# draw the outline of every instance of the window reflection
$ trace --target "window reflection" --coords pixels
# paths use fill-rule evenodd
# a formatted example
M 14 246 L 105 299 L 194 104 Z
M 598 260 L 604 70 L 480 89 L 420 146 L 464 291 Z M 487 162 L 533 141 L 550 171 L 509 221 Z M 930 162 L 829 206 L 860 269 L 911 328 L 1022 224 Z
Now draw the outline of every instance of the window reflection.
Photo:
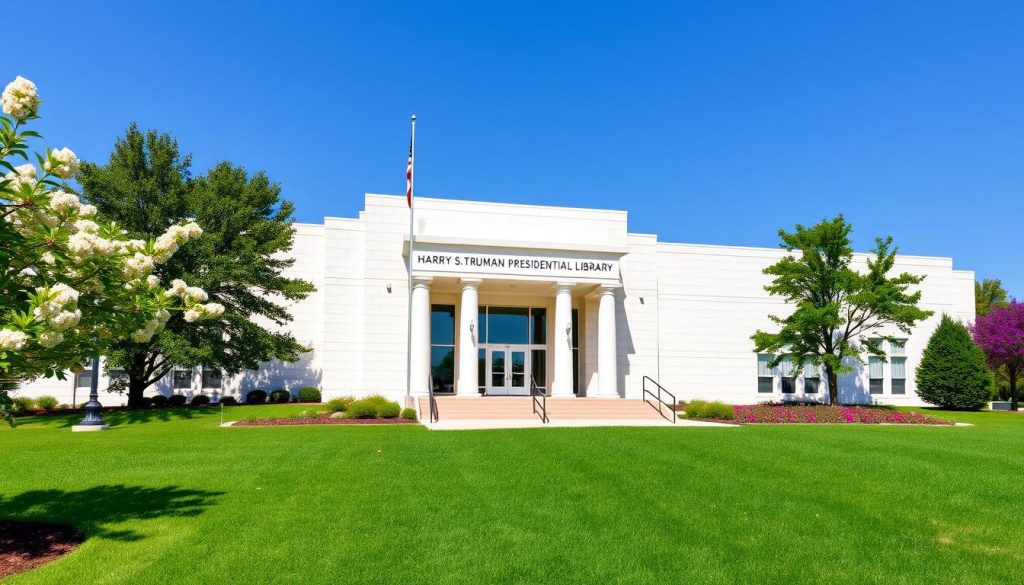
M 454 392 L 454 348 L 447 346 L 436 346 L 431 348 L 431 370 L 434 387 L 435 392 Z
M 529 344 L 529 309 L 518 307 L 488 307 L 487 335 L 488 343 L 509 344 Z

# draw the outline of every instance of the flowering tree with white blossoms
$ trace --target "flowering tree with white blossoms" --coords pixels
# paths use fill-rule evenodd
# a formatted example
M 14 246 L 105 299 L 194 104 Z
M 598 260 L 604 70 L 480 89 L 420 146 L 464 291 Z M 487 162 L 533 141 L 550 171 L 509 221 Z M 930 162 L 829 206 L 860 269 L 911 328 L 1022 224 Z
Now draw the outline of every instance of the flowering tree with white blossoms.
M 202 230 L 195 222 L 182 222 L 152 240 L 129 239 L 115 223 L 100 224 L 93 220 L 97 208 L 82 202 L 67 183 L 79 171 L 79 160 L 71 150 L 62 148 L 35 155 L 36 165 L 30 162 L 28 140 L 42 136 L 24 127 L 37 116 L 40 100 L 34 83 L 19 76 L 5 88 L 0 99 L 5 116 L 0 116 L 0 318 L 0 417 L 7 417 L 12 403 L 6 388 L 39 377 L 63 377 L 64 370 L 81 368 L 89 357 L 104 353 L 115 343 L 127 338 L 142 342 L 151 339 L 171 317 L 171 311 L 182 310 L 188 322 L 219 316 L 224 310 L 222 305 L 207 302 L 206 292 L 177 279 L 166 289 L 152 272 L 155 266 L 166 262 L 182 244 L 200 237 Z

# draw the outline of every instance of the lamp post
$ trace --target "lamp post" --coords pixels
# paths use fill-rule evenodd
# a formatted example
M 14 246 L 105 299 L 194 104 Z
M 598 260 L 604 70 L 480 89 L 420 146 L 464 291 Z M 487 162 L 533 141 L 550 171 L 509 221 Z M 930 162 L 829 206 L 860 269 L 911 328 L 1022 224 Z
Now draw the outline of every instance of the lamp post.
M 89 400 L 85 405 L 85 416 L 81 422 L 77 425 L 72 426 L 72 432 L 100 431 L 109 428 L 103 421 L 100 414 L 103 407 L 98 400 L 99 357 L 95 355 L 92 359 L 92 371 Z

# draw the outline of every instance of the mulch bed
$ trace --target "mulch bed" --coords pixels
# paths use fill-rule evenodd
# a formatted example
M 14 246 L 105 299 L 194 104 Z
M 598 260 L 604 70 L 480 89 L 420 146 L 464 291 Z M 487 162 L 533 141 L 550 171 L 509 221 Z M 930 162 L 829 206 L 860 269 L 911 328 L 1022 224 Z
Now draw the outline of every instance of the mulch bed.
M 50 562 L 75 550 L 84 540 L 84 536 L 74 528 L 66 525 L 5 521 L 0 521 L 0 578 L 29 570 Z
M 125 406 L 103 406 L 102 412 L 127 412 L 157 410 L 190 409 L 199 409 L 216 408 L 220 406 L 220 403 L 211 403 L 206 405 L 198 405 L 189 404 L 177 406 L 172 406 L 168 405 L 162 406 L 147 405 L 132 409 Z M 37 409 L 33 409 L 17 415 L 18 417 L 37 416 L 65 415 L 72 414 L 84 414 L 84 408 L 70 408 L 58 408 L 47 410 Z M 258 406 L 279 406 L 283 404 L 302 404 L 319 405 L 324 404 L 321 402 L 291 402 L 287 403 L 272 403 L 258 404 L 238 403 L 231 405 L 223 405 L 227 408 L 232 408 L 236 406 L 245 406 L 249 407 Z
M 410 424 L 420 424 L 417 420 L 373 418 L 358 419 L 332 418 L 327 416 L 312 418 L 281 418 L 242 420 L 236 422 L 231 426 L 284 426 L 307 425 L 365 425 L 370 424 L 374 425 L 387 424 L 391 425 Z

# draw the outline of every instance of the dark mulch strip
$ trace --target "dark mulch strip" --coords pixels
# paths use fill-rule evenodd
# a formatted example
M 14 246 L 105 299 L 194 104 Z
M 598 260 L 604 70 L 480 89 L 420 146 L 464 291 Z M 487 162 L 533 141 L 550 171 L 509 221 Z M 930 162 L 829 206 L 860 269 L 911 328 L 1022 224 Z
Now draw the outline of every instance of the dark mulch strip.
M 125 406 L 103 406 L 103 412 L 113 412 L 124 411 L 128 412 L 150 410 L 196 409 L 215 408 L 220 407 L 220 403 L 211 403 L 207 405 L 198 405 L 189 404 L 178 406 L 159 406 L 148 405 L 132 409 Z M 84 413 L 84 409 L 80 408 L 72 408 L 57 408 L 49 410 L 34 409 L 25 412 L 18 415 L 18 417 L 35 416 L 68 415 L 66 414 L 80 414 Z M 324 402 L 291 402 L 287 403 L 274 403 L 258 404 L 238 403 L 231 405 L 224 405 L 229 408 L 236 406 L 279 406 L 282 404 L 301 404 L 320 405 Z
M 382 424 L 418 424 L 419 421 L 402 419 L 398 418 L 394 419 L 375 418 L 357 419 L 347 419 L 323 417 L 315 418 L 281 418 L 246 420 L 242 420 L 235 422 L 233 426 L 283 426 L 306 425 L 360 425 L 373 424 L 377 425 Z
M 50 562 L 75 550 L 84 540 L 84 535 L 72 527 L 64 525 L 7 521 L 0 521 L 0 578 L 29 570 Z

